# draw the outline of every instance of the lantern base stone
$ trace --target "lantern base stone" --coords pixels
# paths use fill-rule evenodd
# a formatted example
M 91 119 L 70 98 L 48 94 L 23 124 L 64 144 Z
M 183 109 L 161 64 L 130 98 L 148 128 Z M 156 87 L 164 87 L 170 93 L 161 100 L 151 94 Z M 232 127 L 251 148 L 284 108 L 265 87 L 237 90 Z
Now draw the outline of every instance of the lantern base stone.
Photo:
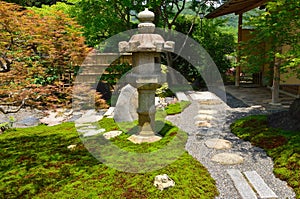
M 160 140 L 161 139 L 163 138 L 157 135 L 148 136 L 134 135 L 133 135 L 129 137 L 128 140 L 136 144 L 139 144 L 147 142 L 148 143 L 152 143 Z

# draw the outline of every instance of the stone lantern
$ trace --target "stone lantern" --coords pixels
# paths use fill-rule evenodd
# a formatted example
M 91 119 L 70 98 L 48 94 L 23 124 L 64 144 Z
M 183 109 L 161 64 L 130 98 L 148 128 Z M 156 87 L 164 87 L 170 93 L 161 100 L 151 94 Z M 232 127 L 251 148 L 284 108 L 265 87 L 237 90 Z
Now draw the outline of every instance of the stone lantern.
M 154 33 L 155 31 L 155 26 L 152 22 L 154 19 L 154 13 L 146 9 L 138 14 L 138 16 L 140 23 L 138 26 L 138 34 L 133 35 L 128 42 L 124 41 L 119 43 L 119 52 L 132 52 L 133 67 L 132 72 L 126 76 L 128 82 L 138 90 L 138 107 L 137 111 L 138 115 L 138 124 L 139 128 L 138 133 L 129 137 L 129 140 L 136 143 L 149 142 L 154 142 L 159 140 L 162 138 L 156 134 L 155 129 L 155 92 L 157 88 L 159 88 L 162 83 L 166 82 L 166 76 L 161 71 L 160 63 L 161 52 L 170 51 L 174 51 L 174 42 L 168 41 L 165 42 L 162 36 Z

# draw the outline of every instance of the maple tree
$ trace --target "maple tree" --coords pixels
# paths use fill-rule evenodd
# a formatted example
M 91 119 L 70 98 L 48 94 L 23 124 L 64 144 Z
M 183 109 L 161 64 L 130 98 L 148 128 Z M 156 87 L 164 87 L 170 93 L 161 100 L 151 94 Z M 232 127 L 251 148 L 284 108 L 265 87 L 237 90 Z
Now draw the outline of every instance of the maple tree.
M 16 102 L 20 103 L 26 99 L 26 105 L 42 108 L 52 108 L 60 106 L 67 106 L 71 104 L 73 82 L 77 69 L 89 51 L 85 44 L 80 31 L 81 27 L 70 18 L 61 12 L 57 11 L 51 15 L 41 15 L 31 10 L 28 10 L 18 5 L 4 2 L 0 2 L 0 93 L 1 103 Z

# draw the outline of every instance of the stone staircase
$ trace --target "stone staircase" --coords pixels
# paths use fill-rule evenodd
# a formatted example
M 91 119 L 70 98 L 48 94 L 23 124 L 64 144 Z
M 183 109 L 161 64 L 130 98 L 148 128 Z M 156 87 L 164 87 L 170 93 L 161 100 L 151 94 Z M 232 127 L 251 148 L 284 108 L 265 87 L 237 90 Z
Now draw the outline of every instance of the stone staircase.
M 109 67 L 113 67 L 121 63 L 127 63 L 131 65 L 132 63 L 132 54 L 130 53 L 90 53 L 86 59 L 81 66 L 79 75 L 77 75 L 75 83 L 95 84 L 98 80 L 103 74 L 107 74 L 106 69 Z

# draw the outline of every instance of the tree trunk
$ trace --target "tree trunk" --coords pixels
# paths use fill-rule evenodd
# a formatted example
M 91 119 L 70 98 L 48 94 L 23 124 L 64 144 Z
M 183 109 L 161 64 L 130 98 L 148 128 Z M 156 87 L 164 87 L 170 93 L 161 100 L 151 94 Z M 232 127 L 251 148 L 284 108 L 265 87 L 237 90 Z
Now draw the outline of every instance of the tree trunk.
M 274 62 L 273 77 L 272 94 L 272 99 L 271 103 L 274 104 L 278 104 L 280 102 L 279 99 L 279 95 L 280 77 L 280 73 L 281 59 L 276 58 L 276 55 L 275 57 L 276 52 L 282 53 L 282 46 L 276 48 L 275 47 L 276 51 L 274 54 Z
M 4 114 L 12 113 L 16 113 L 21 110 L 22 107 L 24 106 L 27 99 L 28 98 L 24 98 L 22 101 L 21 105 L 20 106 L 13 110 L 6 110 L 2 107 L 0 105 L 0 112 L 2 112 Z
M 274 104 L 279 103 L 279 93 L 280 77 L 280 63 L 276 62 L 274 65 L 273 83 L 272 88 L 272 102 L 270 103 Z

